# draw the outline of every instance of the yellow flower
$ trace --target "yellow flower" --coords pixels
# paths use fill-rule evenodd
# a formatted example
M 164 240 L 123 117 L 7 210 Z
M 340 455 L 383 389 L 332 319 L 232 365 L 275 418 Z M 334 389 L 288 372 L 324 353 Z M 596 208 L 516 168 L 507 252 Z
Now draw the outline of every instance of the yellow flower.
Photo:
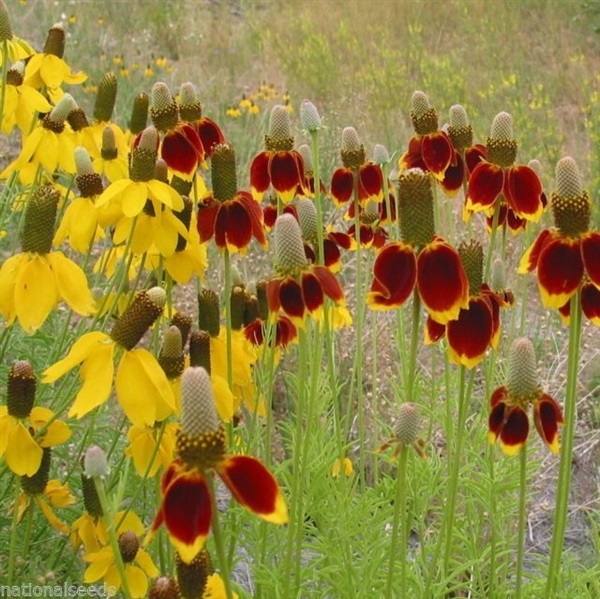
M 169 382 L 154 356 L 146 349 L 134 347 L 145 332 L 161 314 L 167 295 L 159 287 L 138 293 L 128 308 L 117 321 L 110 335 L 97 331 L 86 333 L 73 344 L 67 356 L 46 370 L 42 382 L 51 384 L 80 364 L 79 375 L 83 383 L 69 412 L 70 417 L 80 418 L 108 400 L 114 380 L 117 398 L 125 414 L 133 424 L 140 426 L 152 426 L 156 420 L 162 420 L 175 410 L 175 400 Z M 116 351 L 121 353 L 116 372 L 114 363 Z
M 341 458 L 343 459 L 338 458 L 335 460 L 332 469 L 332 477 L 336 479 L 339 475 L 343 465 L 343 470 L 345 477 L 351 477 L 354 471 L 352 461 L 347 457 Z
M 161 466 L 165 469 L 173 459 L 176 440 L 177 423 L 172 422 L 164 425 L 162 432 L 159 428 L 133 425 L 129 429 L 127 436 L 130 443 L 124 451 L 125 455 L 130 456 L 133 460 L 136 471 L 139 476 L 153 477 Z
M 36 112 L 47 113 L 53 108 L 42 95 L 32 87 L 23 84 L 23 76 L 24 66 L 23 62 L 17 62 L 8 72 L 5 90 L 4 111 L 0 123 L 0 130 L 7 135 L 11 133 L 16 124 L 25 135 L 29 132 L 36 117 Z
M 119 538 L 119 544 L 123 561 L 127 586 L 133 599 L 145 597 L 148 590 L 148 579 L 158 576 L 159 572 L 148 553 L 140 548 L 139 538 L 144 532 L 144 527 L 140 519 L 132 512 L 128 512 L 126 519 L 122 520 L 116 531 Z M 123 583 L 112 548 L 108 544 L 98 551 L 88 553 L 82 557 L 89 565 L 85 571 L 83 579 L 85 583 L 94 583 L 101 579 L 116 593 L 121 587 Z
M 55 515 L 52 507 L 66 507 L 75 503 L 75 497 L 71 494 L 67 485 L 57 480 L 49 480 L 42 493 L 31 495 L 25 492 L 21 492 L 18 499 L 18 520 L 20 521 L 25 512 L 30 507 L 32 500 L 36 503 L 49 524 L 54 528 L 64 534 L 69 534 L 69 526 Z
M 0 7 L 0 68 L 4 65 L 5 59 L 10 63 L 25 59 L 34 53 L 33 48 L 24 40 L 13 35 L 11 22 L 5 4 L 1 2 Z M 7 55 L 5 55 L 4 48 L 4 42 L 6 42 Z

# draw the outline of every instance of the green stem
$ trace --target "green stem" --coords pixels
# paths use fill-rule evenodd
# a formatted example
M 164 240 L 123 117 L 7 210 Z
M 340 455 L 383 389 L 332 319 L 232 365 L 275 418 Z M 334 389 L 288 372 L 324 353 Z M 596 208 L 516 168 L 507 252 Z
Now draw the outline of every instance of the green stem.
M 407 396 L 406 401 L 413 401 L 414 397 L 416 374 L 416 369 L 419 335 L 419 328 L 421 300 L 420 296 L 416 287 L 413 293 L 412 314 L 411 343 L 410 347 L 408 377 L 408 382 L 406 390 Z
M 124 565 L 118 541 L 117 532 L 117 524 L 115 518 L 116 514 L 113 511 L 105 491 L 104 483 L 101 477 L 94 477 L 93 480 L 103 512 L 109 524 L 107 528 L 109 539 L 113 554 L 114 559 L 118 570 L 122 585 L 121 589 L 126 599 L 131 599 L 131 594 L 129 588 Z
M 7 571 L 7 582 L 9 587 L 12 586 L 15 568 L 17 553 L 17 546 L 18 536 L 17 531 L 19 522 L 18 513 L 18 507 L 21 488 L 18 479 L 13 478 L 14 486 L 13 515 L 11 525 L 11 529 L 8 566 Z
M 206 479 L 209 489 L 211 501 L 212 513 L 211 528 L 218 559 L 221 571 L 221 575 L 224 585 L 227 599 L 233 599 L 228 561 L 226 556 L 223 537 L 220 525 L 218 507 L 216 502 L 216 498 L 214 484 L 214 479 L 212 473 L 206 474 Z
M 392 599 L 397 596 L 402 597 L 407 597 L 406 578 L 406 552 L 408 540 L 408 517 L 406 507 L 406 477 L 408 450 L 407 446 L 403 445 L 399 454 L 398 467 L 398 471 L 396 483 L 396 495 L 394 505 L 394 510 L 391 542 L 389 556 L 387 580 L 385 598 Z M 396 595 L 393 591 L 393 585 L 395 565 L 396 561 L 400 561 L 400 594 Z M 398 548 L 398 542 L 399 530 L 401 531 L 400 540 L 400 545 Z
M 488 448 L 488 453 L 489 491 L 488 503 L 490 528 L 490 538 L 489 542 L 490 548 L 489 581 L 489 588 L 488 597 L 491 599 L 495 596 L 497 590 L 496 571 L 496 537 L 497 533 L 496 516 L 496 507 L 497 487 L 495 481 L 495 459 L 494 446 L 490 444 Z
M 225 248 L 224 253 L 224 283 L 225 305 L 226 333 L 227 370 L 227 383 L 231 391 L 233 388 L 233 366 L 232 343 L 232 326 L 231 303 L 231 273 L 230 256 L 228 248 Z
M 321 186 L 320 174 L 318 134 L 318 130 L 310 130 L 311 145 L 313 160 L 314 199 L 317 215 L 317 242 L 318 246 L 317 250 L 318 264 L 323 266 L 324 262 L 323 232 L 324 232 L 323 212 L 320 186 Z
M 570 307 L 570 318 L 568 360 L 563 437 L 560 459 L 556 506 L 554 516 L 553 533 L 545 596 L 548 599 L 555 597 L 560 574 L 562 552 L 567 522 L 569 499 L 576 413 L 577 389 L 582 317 L 581 312 L 581 292 L 580 290 L 571 298 Z
M 491 270 L 492 260 L 494 253 L 495 243 L 496 239 L 502 199 L 500 197 L 496 200 L 492 222 L 492 227 L 490 235 L 490 239 L 487 253 L 484 273 L 483 282 L 488 282 Z
M 525 539 L 525 533 L 527 516 L 526 509 L 526 501 L 527 495 L 526 491 L 527 479 L 527 443 L 525 443 L 521 449 L 520 458 L 519 513 L 519 525 L 518 534 L 516 586 L 515 599 L 521 599 L 522 595 L 523 562 Z

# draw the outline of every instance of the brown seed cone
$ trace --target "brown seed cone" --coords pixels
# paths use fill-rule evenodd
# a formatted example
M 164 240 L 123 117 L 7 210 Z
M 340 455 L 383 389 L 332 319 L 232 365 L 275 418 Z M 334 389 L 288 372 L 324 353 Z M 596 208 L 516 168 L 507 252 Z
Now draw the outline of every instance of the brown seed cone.
M 431 177 L 421 169 L 413 168 L 405 171 L 399 176 L 397 206 L 401 237 L 404 242 L 409 244 L 415 248 L 420 248 L 432 241 L 435 235 L 434 212 L 434 200 Z
M 246 299 L 246 292 L 241 286 L 236 286 L 232 288 L 230 305 L 231 309 L 231 322 L 232 330 L 240 330 L 244 325 L 244 311 Z
M 118 544 L 122 559 L 125 564 L 133 562 L 140 547 L 140 542 L 138 536 L 132 531 L 125 531 L 118 536 Z
M 101 156 L 104 160 L 113 160 L 118 157 L 118 150 L 116 144 L 116 137 L 112 127 L 106 126 L 103 131 L 102 135 L 102 139 Z
M 31 365 L 27 360 L 15 361 L 9 371 L 7 385 L 7 410 L 9 415 L 14 417 L 23 419 L 28 417 L 34 405 L 36 389 L 36 378 Z
M 135 97 L 132 108 L 129 124 L 129 131 L 135 136 L 144 130 L 147 126 L 149 106 L 149 96 L 144 93 L 140 93 Z
M 423 92 L 419 91 L 415 91 L 412 96 L 411 101 L 411 109 L 410 116 L 415 132 L 419 135 L 424 135 L 436 132 L 438 129 L 438 119 L 437 112 L 431 104 L 428 96 Z
M 267 287 L 268 283 L 268 279 L 262 278 L 264 279 L 259 279 L 256 283 L 256 295 L 258 303 L 259 315 L 260 319 L 264 321 L 268 319 L 269 314 L 267 297 L 266 292 Z
M 118 84 L 115 76 L 111 71 L 103 76 L 98 87 L 98 91 L 96 97 L 93 114 L 96 122 L 110 122 L 115 106 Z
M 95 518 L 100 517 L 104 515 L 100 500 L 96 488 L 93 478 L 88 477 L 83 473 L 81 473 L 81 484 L 84 506 L 89 515 Z
M 174 175 L 171 180 L 170 184 L 172 188 L 176 190 L 179 194 L 183 196 L 187 196 L 191 193 L 193 182 L 191 181 L 187 181 L 181 178 L 176 175 Z
M 420 417 L 419 412 L 415 404 L 410 402 L 406 402 L 401 405 L 399 411 L 398 418 L 395 429 L 396 439 L 404 445 L 411 445 L 417 442 L 420 424 Z
M 212 290 L 205 288 L 198 293 L 198 325 L 199 329 L 207 331 L 211 337 L 218 337 L 220 329 L 220 317 L 219 298 L 217 294 Z
M 175 128 L 179 120 L 179 110 L 176 102 L 171 93 L 170 88 L 164 83 L 158 82 L 154 84 L 151 93 L 151 98 L 150 115 L 153 123 L 158 131 L 165 132 Z
M 259 306 L 257 297 L 255 295 L 247 294 L 245 299 L 244 308 L 243 325 L 246 326 L 258 318 L 259 318 Z
M 178 585 L 176 581 L 170 577 L 166 576 L 161 576 L 152 582 L 148 595 L 149 599 L 180 599 L 181 595 L 180 594 Z M 196 595 L 193 597 L 202 597 L 201 593 L 200 595 Z
M 0 0 L 0 44 L 5 41 L 9 41 L 13 39 L 13 34 L 11 22 L 7 9 L 3 1 Z
M 210 376 L 211 370 L 210 337 L 209 333 L 204 330 L 198 330 L 191 333 L 189 346 L 190 364 L 191 367 L 203 367 Z
M 364 147 L 360 142 L 356 129 L 352 127 L 345 127 L 342 132 L 341 155 L 343 166 L 350 169 L 355 170 L 364 164 L 366 157 Z
M 233 199 L 238 193 L 237 183 L 235 154 L 233 146 L 229 144 L 223 143 L 214 146 L 211 162 L 211 175 L 213 190 L 213 196 L 217 201 L 224 202 Z
M 73 130 L 74 132 L 78 132 L 89 126 L 89 122 L 86 115 L 84 110 L 80 106 L 70 111 L 67 117 L 67 121 Z
M 21 487 L 25 493 L 31 496 L 42 494 L 49 480 L 49 473 L 51 461 L 51 448 L 42 448 L 43 452 L 39 470 L 32 476 L 20 476 Z
M 488 137 L 486 142 L 487 158 L 490 162 L 503 168 L 510 167 L 515 163 L 518 145 L 516 140 L 513 137 L 513 118 L 509 113 L 501 112 L 494 119 L 491 128 L 490 136 Z
M 148 127 L 142 132 L 139 145 L 132 150 L 131 155 L 130 179 L 135 182 L 143 182 L 152 180 L 154 178 L 156 161 L 157 160 L 158 138 L 157 130 L 153 127 Z
M 171 319 L 170 324 L 177 326 L 180 331 L 182 340 L 182 346 L 185 347 L 189 336 L 192 324 L 192 317 L 188 315 L 181 312 L 176 312 Z
M 591 209 L 589 194 L 583 189 L 580 172 L 576 163 L 571 157 L 565 157 L 558 161 L 556 168 L 556 190 L 551 196 L 551 207 L 555 225 L 562 236 L 577 238 L 590 229 Z
M 176 379 L 180 377 L 185 368 L 185 359 L 183 351 L 183 346 L 181 333 L 179 329 L 176 325 L 171 325 L 166 331 L 161 349 L 158 358 L 158 362 L 168 379 Z
M 64 28 L 59 24 L 54 24 L 49 30 L 42 53 L 54 55 L 60 58 L 63 58 L 64 54 L 66 39 L 66 34 Z
M 532 342 L 527 338 L 519 338 L 514 341 L 511 347 L 508 362 L 507 388 L 509 396 L 514 400 L 522 404 L 536 399 L 541 393 L 538 381 L 536 365 L 535 351 Z
M 133 349 L 140 340 L 144 334 L 154 323 L 162 313 L 166 300 L 166 293 L 161 287 L 154 287 L 146 291 L 142 291 L 137 294 L 131 303 L 118 319 L 114 326 L 110 334 L 111 338 L 125 349 L 129 350 Z
M 7 84 L 17 87 L 23 84 L 24 80 L 24 65 L 23 61 L 19 61 L 7 70 Z M 0 26 L 1 29 L 1 23 Z
M 458 252 L 469 281 L 469 294 L 472 296 L 479 295 L 483 281 L 483 249 L 480 243 L 474 239 L 467 242 L 461 242 L 458 247 Z
M 199 99 L 198 99 L 196 90 L 193 84 L 189 82 L 182 84 L 180 88 L 179 101 L 179 110 L 181 119 L 186 122 L 192 123 L 202 118 L 202 105 Z
M 25 209 L 24 224 L 22 231 L 22 246 L 23 252 L 31 252 L 41 254 L 46 254 L 50 252 L 54 235 L 54 227 L 59 199 L 60 199 L 60 192 L 51 185 L 45 185 L 37 188 L 33 193 Z
M 206 549 L 202 549 L 190 564 L 186 564 L 176 553 L 176 566 L 177 580 L 180 594 L 183 599 L 197 599 L 202 597 L 206 588 L 208 578 L 214 571 L 209 553 Z

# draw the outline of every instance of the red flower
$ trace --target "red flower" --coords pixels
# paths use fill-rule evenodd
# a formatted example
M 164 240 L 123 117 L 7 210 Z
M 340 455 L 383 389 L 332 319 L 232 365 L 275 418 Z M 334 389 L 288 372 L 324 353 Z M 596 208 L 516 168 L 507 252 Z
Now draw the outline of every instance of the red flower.
M 499 440 L 503 452 L 509 456 L 518 453 L 527 440 L 529 431 L 529 420 L 526 408 L 528 403 L 533 403 L 534 423 L 540 437 L 552 453 L 558 453 L 559 449 L 558 429 L 563 423 L 563 416 L 559 405 L 551 396 L 540 391 L 535 397 L 525 400 L 518 397 L 512 397 L 506 386 L 501 386 L 494 391 L 490 398 L 490 405 L 491 409 L 488 422 L 488 438 L 492 444 Z
M 294 198 L 297 188 L 305 186 L 304 164 L 301 156 L 296 150 L 282 151 L 264 151 L 255 156 L 250 167 L 250 179 L 253 196 L 260 201 L 270 185 L 279 194 L 283 203 L 288 203 Z
M 291 320 L 287 316 L 279 314 L 274 325 L 275 328 L 274 333 L 275 337 L 274 342 L 275 347 L 279 347 L 284 348 L 296 339 L 297 335 L 297 329 Z M 257 318 L 244 327 L 244 335 L 246 339 L 256 346 L 262 345 L 265 341 L 265 335 L 268 325 L 261 318 Z
M 452 195 L 462 184 L 462 177 L 459 187 L 454 190 L 456 176 L 449 178 L 444 186 L 447 169 L 452 166 L 459 168 L 458 157 L 447 134 L 442 131 L 436 131 L 431 133 L 413 136 L 409 142 L 408 149 L 399 159 L 398 167 L 400 171 L 415 168 L 419 168 L 424 171 L 429 172 L 441 183 L 445 191 Z
M 364 162 L 356 169 L 358 180 L 358 194 L 359 200 L 363 205 L 370 200 L 379 201 L 383 198 L 383 180 L 380 167 L 372 162 Z M 354 189 L 354 178 L 353 169 L 346 167 L 340 167 L 333 174 L 331 184 L 331 195 L 334 201 L 337 206 L 343 206 L 352 198 Z
M 417 254 L 411 246 L 402 242 L 391 243 L 383 247 L 376 257 L 373 269 L 374 279 L 367 297 L 367 302 L 372 309 L 387 310 L 401 306 L 406 302 L 416 287 L 423 302 L 432 319 L 439 323 L 445 324 L 457 318 L 461 309 L 468 307 L 469 289 L 467 277 L 456 250 L 440 237 L 436 237 Z
M 196 130 L 192 125 L 182 122 L 178 122 L 174 128 L 167 131 L 163 137 L 160 152 L 161 157 L 166 163 L 168 167 L 178 175 L 185 178 L 189 178 L 194 174 L 200 163 L 204 160 L 205 154 L 203 145 L 199 136 Z

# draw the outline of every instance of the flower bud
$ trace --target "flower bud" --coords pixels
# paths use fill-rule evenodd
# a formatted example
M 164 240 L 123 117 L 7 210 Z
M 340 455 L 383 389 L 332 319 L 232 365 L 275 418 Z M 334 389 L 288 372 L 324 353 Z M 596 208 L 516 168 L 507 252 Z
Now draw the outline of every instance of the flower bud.
M 187 564 L 176 554 L 176 566 L 177 580 L 180 594 L 183 599 L 196 599 L 203 596 L 206 589 L 208 578 L 214 571 L 208 551 L 204 547 L 191 563 Z
M 535 352 L 532 342 L 527 338 L 519 338 L 514 341 L 511 347 L 508 360 L 508 373 L 506 386 L 510 396 L 520 402 L 524 402 L 535 399 L 539 395 L 540 391 L 537 374 Z
M 300 118 L 302 126 L 305 131 L 311 132 L 318 131 L 321 127 L 321 119 L 317 109 L 311 101 L 306 99 L 301 102 L 300 109 Z
M 109 469 L 106 454 L 99 446 L 91 445 L 87 449 L 83 459 L 83 468 L 85 476 L 89 478 L 103 478 L 107 476 L 109 472 Z
M 78 146 L 75 150 L 75 155 L 76 177 L 75 181 L 80 193 L 81 197 L 90 198 L 101 194 L 103 190 L 102 178 L 94 171 L 91 159 L 86 149 Z
M 164 337 L 163 342 L 158 358 L 158 362 L 168 379 L 176 379 L 181 376 L 185 367 L 185 360 L 183 352 L 183 346 L 181 332 L 177 326 L 171 325 L 167 330 Z
M 179 112 L 177 104 L 171 93 L 169 87 L 164 82 L 157 82 L 152 86 L 151 96 L 150 115 L 153 123 L 157 130 L 163 132 L 171 130 L 175 128 L 179 120 Z
M 307 144 L 303 144 L 298 147 L 299 153 L 302 157 L 304 163 L 305 173 L 313 173 L 314 169 L 312 153 L 311 148 Z
M 95 121 L 99 123 L 108 122 L 111 120 L 116 100 L 117 88 L 117 79 L 113 73 L 109 72 L 104 75 L 100 82 L 94 106 L 94 111 L 93 113 Z
M 44 185 L 35 189 L 25 208 L 24 223 L 22 231 L 22 251 L 42 254 L 50 253 L 54 234 L 54 227 L 60 194 L 58 190 L 50 185 Z
M 136 136 L 146 128 L 149 108 L 149 96 L 144 93 L 140 93 L 135 98 L 133 104 L 129 125 L 129 129 L 132 134 Z
M 235 152 L 233 146 L 229 144 L 223 143 L 214 146 L 211 162 L 211 175 L 213 190 L 213 197 L 218 201 L 225 202 L 234 198 L 238 192 L 237 184 Z
M 417 408 L 415 404 L 410 402 L 405 402 L 400 406 L 397 423 L 396 422 L 395 433 L 397 441 L 404 445 L 412 445 L 417 442 L 420 424 L 420 416 Z
M 179 98 L 179 110 L 182 121 L 192 123 L 202 118 L 202 106 L 200 100 L 198 99 L 195 87 L 191 82 L 181 84 Z
M 126 564 L 133 562 L 140 547 L 140 541 L 136 534 L 132 531 L 125 531 L 118 536 L 118 543 L 119 549 L 123 562 Z
M 419 135 L 426 135 L 438 131 L 438 117 L 435 108 L 432 106 L 428 96 L 423 91 L 416 91 L 412 93 L 411 102 L 411 109 L 410 116 L 415 132 Z
M 583 188 L 581 174 L 575 161 L 570 157 L 564 157 L 556 164 L 556 180 L 555 191 L 551 197 L 551 207 L 555 225 L 558 229 L 561 236 L 577 238 L 589 230 L 591 215 L 591 209 L 589 195 Z
M 516 160 L 517 146 L 517 142 L 513 137 L 513 118 L 508 112 L 500 112 L 494 119 L 491 128 L 490 136 L 487 138 L 486 145 L 488 156 L 488 160 L 492 163 L 504 168 L 512 166 Z
M 278 273 L 285 276 L 294 275 L 308 266 L 308 262 L 305 254 L 300 225 L 294 216 L 290 214 L 283 214 L 277 218 L 274 227 L 275 257 L 275 268 Z
M 28 417 L 34 405 L 36 389 L 36 378 L 31 365 L 28 360 L 15 361 L 9 370 L 7 385 L 7 410 L 9 415 L 13 417 L 23 419 Z
M 373 152 L 373 161 L 377 164 L 382 165 L 387 164 L 390 160 L 390 156 L 388 151 L 386 147 L 381 144 L 375 144 Z
M 198 293 L 198 326 L 200 330 L 207 331 L 211 337 L 218 337 L 220 329 L 220 317 L 219 298 L 217 294 L 212 290 L 205 288 Z

